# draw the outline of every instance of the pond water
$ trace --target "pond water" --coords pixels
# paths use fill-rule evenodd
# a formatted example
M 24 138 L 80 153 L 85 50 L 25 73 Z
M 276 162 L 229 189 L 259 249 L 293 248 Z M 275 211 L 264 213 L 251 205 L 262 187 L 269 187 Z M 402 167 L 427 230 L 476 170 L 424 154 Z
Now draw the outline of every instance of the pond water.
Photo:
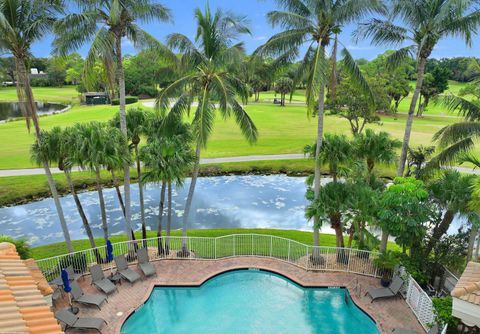
M 0 102 L 0 121 L 19 117 L 23 117 L 19 107 L 19 104 L 15 102 Z M 62 104 L 42 102 L 36 102 L 37 107 L 37 111 L 39 115 L 51 114 L 63 110 L 68 106 Z
M 312 224 L 304 216 L 304 210 L 307 203 L 305 196 L 305 177 L 290 177 L 283 175 L 272 175 L 268 176 L 227 176 L 198 178 L 188 228 L 274 228 L 283 229 L 312 230 Z M 8 235 L 17 238 L 24 238 L 34 246 L 64 241 L 52 198 L 39 201 L 17 206 L 0 208 L 0 234 Z M 114 189 L 105 189 L 104 194 L 107 210 L 109 229 L 111 234 L 124 234 L 125 223 Z M 103 236 L 97 191 L 90 191 L 78 194 L 95 235 L 99 237 Z M 82 239 L 86 238 L 75 204 L 71 196 L 63 196 L 61 201 L 72 239 Z M 158 205 L 160 193 L 160 186 L 155 184 L 146 184 L 145 189 L 146 222 L 149 230 L 155 230 L 157 225 Z M 181 227 L 184 206 L 189 184 L 187 179 L 183 188 L 173 188 L 173 220 L 172 229 L 177 229 Z M 138 200 L 138 184 L 132 184 L 132 224 L 138 231 L 140 228 L 140 208 Z M 321 230 L 326 233 L 334 233 L 326 224 Z M 461 224 L 461 220 L 457 220 L 454 224 L 453 231 Z M 328 178 L 322 180 L 328 183 Z

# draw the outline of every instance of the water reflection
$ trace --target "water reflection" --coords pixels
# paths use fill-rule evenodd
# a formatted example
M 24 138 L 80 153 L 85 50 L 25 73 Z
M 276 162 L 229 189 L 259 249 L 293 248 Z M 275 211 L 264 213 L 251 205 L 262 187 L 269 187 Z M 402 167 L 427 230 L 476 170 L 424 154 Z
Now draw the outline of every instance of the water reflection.
M 19 104 L 15 102 L 0 102 L 0 121 L 19 117 L 23 117 L 19 107 Z M 37 111 L 39 115 L 51 114 L 63 110 L 68 106 L 62 104 L 42 102 L 36 102 L 37 107 Z
M 304 196 L 305 190 L 305 177 L 288 177 L 284 175 L 273 175 L 271 176 L 228 176 L 199 178 L 189 219 L 189 228 L 267 228 L 311 230 L 313 224 L 305 219 L 304 210 L 307 202 Z M 36 202 L 12 207 L 0 208 L 0 233 L 14 237 L 27 239 L 33 246 L 63 241 L 63 237 L 52 199 L 47 199 Z M 110 234 L 124 234 L 124 219 L 114 189 L 106 189 L 104 193 L 107 211 Z M 103 236 L 97 192 L 83 192 L 79 196 L 92 227 L 94 235 L 99 237 Z M 149 230 L 156 230 L 160 191 L 159 186 L 147 183 L 145 193 L 146 223 Z M 72 239 L 82 239 L 86 237 L 73 200 L 70 196 L 64 196 L 61 201 Z M 184 206 L 189 184 L 188 179 L 184 188 L 173 188 L 173 217 L 172 228 L 176 229 L 181 227 Z M 136 230 L 140 230 L 140 208 L 138 200 L 138 187 L 135 183 L 132 187 L 132 222 Z M 333 233 L 328 226 L 324 226 L 322 232 Z M 457 220 L 451 230 L 460 225 L 461 221 Z

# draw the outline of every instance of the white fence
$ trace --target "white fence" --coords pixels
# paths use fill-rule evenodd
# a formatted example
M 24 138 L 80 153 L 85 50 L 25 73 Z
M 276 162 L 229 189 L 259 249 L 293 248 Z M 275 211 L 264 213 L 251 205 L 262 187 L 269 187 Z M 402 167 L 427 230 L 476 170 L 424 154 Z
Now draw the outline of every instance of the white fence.
M 149 256 L 152 261 L 163 259 L 187 259 L 204 261 L 221 259 L 242 256 L 249 256 L 269 258 L 273 258 L 290 263 L 306 270 L 350 272 L 368 276 L 379 277 L 383 273 L 373 264 L 373 259 L 377 257 L 379 253 L 347 248 L 325 247 L 315 247 L 284 238 L 269 235 L 257 234 L 236 234 L 218 237 L 170 237 L 168 241 L 164 236 L 160 241 L 156 238 L 126 242 L 113 243 L 113 255 L 127 255 L 127 259 L 131 264 L 136 262 L 135 250 L 142 247 L 148 247 Z M 73 253 L 40 260 L 37 261 L 38 266 L 49 281 L 59 276 L 61 269 L 71 265 L 77 274 L 86 274 L 90 265 L 100 263 L 107 269 L 114 263 L 106 263 L 106 250 L 104 245 L 95 249 L 90 249 Z M 182 248 L 188 250 L 188 254 L 181 253 Z M 164 249 L 169 248 L 168 254 Z

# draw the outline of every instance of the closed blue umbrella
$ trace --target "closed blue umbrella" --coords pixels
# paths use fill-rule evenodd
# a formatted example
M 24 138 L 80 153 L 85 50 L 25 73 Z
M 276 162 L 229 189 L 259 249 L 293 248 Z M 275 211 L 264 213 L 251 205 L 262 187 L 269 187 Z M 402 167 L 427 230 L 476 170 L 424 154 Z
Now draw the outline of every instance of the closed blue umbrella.
M 107 261 L 109 262 L 113 261 L 113 248 L 112 244 L 110 240 L 107 240 L 107 246 L 106 244 L 107 254 Z
M 71 288 L 68 274 L 66 270 L 62 269 L 61 272 L 61 276 L 63 284 L 63 288 L 66 293 L 67 293 L 71 292 Z

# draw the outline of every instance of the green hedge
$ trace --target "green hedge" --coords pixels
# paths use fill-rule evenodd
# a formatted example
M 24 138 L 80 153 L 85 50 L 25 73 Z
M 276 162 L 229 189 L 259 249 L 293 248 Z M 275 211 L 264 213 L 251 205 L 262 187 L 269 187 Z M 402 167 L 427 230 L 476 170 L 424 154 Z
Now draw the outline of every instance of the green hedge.
M 127 106 L 128 104 L 132 104 L 138 102 L 138 97 L 134 96 L 126 96 L 125 98 Z M 112 105 L 118 105 L 120 104 L 119 99 L 115 98 L 116 99 L 112 99 Z

